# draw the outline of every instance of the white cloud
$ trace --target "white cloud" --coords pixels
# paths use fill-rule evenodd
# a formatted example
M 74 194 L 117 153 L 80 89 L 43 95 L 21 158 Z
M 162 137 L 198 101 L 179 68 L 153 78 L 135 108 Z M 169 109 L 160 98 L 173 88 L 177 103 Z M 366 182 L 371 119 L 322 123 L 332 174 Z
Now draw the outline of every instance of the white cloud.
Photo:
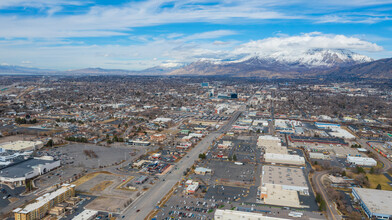
M 311 49 L 319 48 L 324 49 L 345 49 L 357 51 L 368 52 L 375 52 L 384 50 L 382 47 L 374 43 L 369 42 L 355 37 L 350 37 L 343 35 L 334 35 L 324 34 L 317 32 L 309 33 L 296 36 L 280 37 L 274 37 L 250 42 L 242 45 L 235 49 L 233 53 L 236 54 L 242 54 L 265 55 L 272 54 L 276 52 L 287 51 L 305 51 Z
M 56 6 L 63 5 L 81 5 L 86 4 L 90 1 L 83 1 L 63 0 L 1 0 L 0 3 L 0 8 L 17 7 L 24 7 L 43 8 Z
M 202 22 L 217 22 L 228 21 L 234 19 L 287 19 L 302 18 L 299 16 L 289 16 L 271 9 L 264 8 L 263 4 L 257 4 L 251 1 L 247 2 L 240 1 L 234 4 L 230 1 L 222 0 L 216 5 L 206 5 L 194 0 L 181 0 L 173 1 L 175 6 L 171 8 L 161 8 L 165 1 L 148 0 L 150 1 L 134 2 L 119 6 L 98 6 L 92 7 L 84 14 L 54 16 L 42 17 L 44 16 L 28 17 L 14 15 L 12 16 L 0 16 L 0 30 L 8 30 L 6 31 L 0 31 L 0 37 L 11 38 L 35 38 L 72 37 L 117 36 L 130 31 L 130 28 L 175 23 Z M 49 6 L 53 7 L 48 13 L 53 13 L 58 12 L 60 3 L 64 1 L 57 0 L 58 4 Z M 44 1 L 37 1 L 36 4 L 43 4 Z M 209 37 L 207 35 L 198 37 Z
M 195 34 L 182 38 L 182 40 L 188 41 L 192 40 L 209 39 L 214 39 L 226 36 L 235 35 L 237 34 L 237 32 L 230 30 L 215 30 L 217 31 L 212 31 L 200 33 Z
M 383 7 L 370 10 L 363 10 L 352 13 L 340 13 L 344 11 L 349 11 L 360 7 L 377 6 L 391 3 L 391 0 L 349 0 L 345 1 L 331 0 L 310 1 L 306 0 L 279 1 L 269 0 L 218 0 L 213 4 L 206 0 L 174 0 L 170 2 L 171 7 L 162 7 L 168 5 L 168 1 L 158 0 L 137 1 L 115 6 L 92 6 L 91 1 L 73 0 L 0 0 L 0 9 L 17 6 L 38 8 L 44 10 L 48 16 L 23 16 L 15 14 L 0 16 L 0 37 L 7 38 L 60 38 L 83 37 L 102 37 L 128 35 L 132 28 L 177 23 L 204 22 L 229 24 L 234 22 L 239 23 L 249 22 L 249 20 L 300 19 L 318 23 L 373 23 L 392 19 L 388 10 L 383 13 Z M 84 5 L 82 13 L 56 15 L 68 5 Z M 173 35 L 173 39 L 179 36 Z

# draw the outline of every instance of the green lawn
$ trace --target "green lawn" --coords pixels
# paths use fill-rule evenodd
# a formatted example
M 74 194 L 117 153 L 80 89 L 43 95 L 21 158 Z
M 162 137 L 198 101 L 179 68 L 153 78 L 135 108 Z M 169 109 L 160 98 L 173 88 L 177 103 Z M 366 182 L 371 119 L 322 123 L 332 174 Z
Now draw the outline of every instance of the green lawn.
M 371 188 L 375 189 L 379 183 L 381 185 L 381 189 L 384 190 L 391 190 L 392 192 L 392 186 L 391 186 L 387 183 L 390 182 L 383 174 L 367 174 L 367 176 L 369 180 L 370 184 L 370 188 Z

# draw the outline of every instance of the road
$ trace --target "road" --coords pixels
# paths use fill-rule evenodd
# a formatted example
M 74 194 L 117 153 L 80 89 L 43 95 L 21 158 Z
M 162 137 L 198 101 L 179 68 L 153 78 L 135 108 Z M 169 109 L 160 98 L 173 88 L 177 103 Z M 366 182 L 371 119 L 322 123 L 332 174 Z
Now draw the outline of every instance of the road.
M 313 176 L 313 181 L 317 192 L 321 194 L 324 199 L 326 203 L 327 209 L 327 214 L 329 219 L 332 220 L 340 220 L 342 219 L 340 215 L 338 213 L 333 202 L 327 197 L 327 192 L 326 194 L 325 188 L 322 183 L 322 177 L 328 173 L 328 171 L 321 171 L 319 172 L 315 172 Z
M 133 202 L 131 206 L 123 212 L 124 219 L 143 219 L 155 208 L 158 203 L 173 187 L 182 177 L 185 170 L 191 167 L 198 158 L 198 155 L 205 152 L 215 139 L 226 132 L 230 130 L 231 126 L 235 123 L 239 116 L 241 115 L 242 111 L 236 111 L 227 123 L 221 127 L 218 131 L 212 133 L 207 136 L 202 140 L 183 158 L 175 165 L 177 169 L 174 169 L 161 178 L 155 185 Z

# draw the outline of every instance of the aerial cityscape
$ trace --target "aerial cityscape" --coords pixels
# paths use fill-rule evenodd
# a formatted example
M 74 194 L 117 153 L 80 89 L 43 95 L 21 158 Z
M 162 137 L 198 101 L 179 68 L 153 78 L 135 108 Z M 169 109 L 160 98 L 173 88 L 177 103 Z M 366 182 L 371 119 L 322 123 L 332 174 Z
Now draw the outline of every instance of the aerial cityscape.
M 176 219 L 223 220 L 251 220 L 320 219 L 337 220 L 392 219 L 392 57 L 392 1 L 301 1 L 231 0 L 117 1 L 96 0 L 88 1 L 1 0 L 0 8 L 0 219 L 11 220 L 116 220 L 167 220 Z

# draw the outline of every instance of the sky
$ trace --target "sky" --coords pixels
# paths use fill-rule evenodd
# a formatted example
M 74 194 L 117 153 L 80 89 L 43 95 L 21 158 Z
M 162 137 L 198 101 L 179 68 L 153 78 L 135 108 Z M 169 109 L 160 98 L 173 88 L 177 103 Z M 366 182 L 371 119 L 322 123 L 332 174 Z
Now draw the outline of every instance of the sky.
M 0 65 L 14 65 L 39 68 L 63 70 L 93 67 L 116 69 L 140 70 L 156 66 L 173 67 L 204 59 L 219 60 L 233 60 L 262 51 L 266 53 L 277 51 L 320 48 L 325 49 L 347 49 L 376 59 L 392 57 L 392 0 L 273 0 L 132 0 L 0 0 Z

